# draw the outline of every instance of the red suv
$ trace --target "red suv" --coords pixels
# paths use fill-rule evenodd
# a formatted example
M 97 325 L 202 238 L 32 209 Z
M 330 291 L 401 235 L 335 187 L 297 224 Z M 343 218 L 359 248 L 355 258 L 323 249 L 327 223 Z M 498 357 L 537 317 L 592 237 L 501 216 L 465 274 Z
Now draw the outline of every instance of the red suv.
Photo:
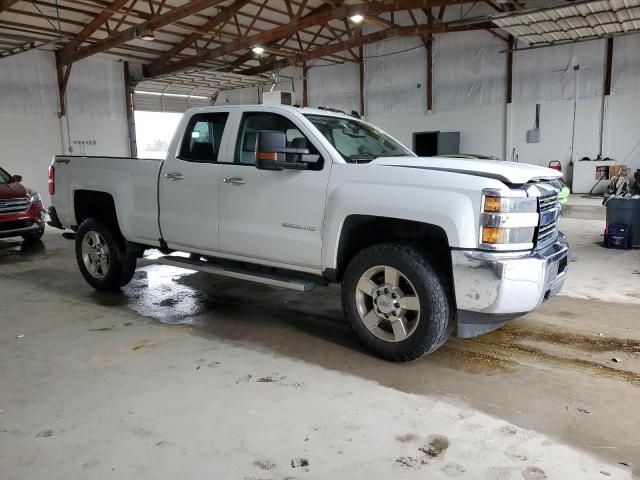
M 18 175 L 10 175 L 0 167 L 0 238 L 14 237 L 21 236 L 27 241 L 37 241 L 43 236 L 45 225 L 45 214 L 40 195 L 24 187 L 21 183 L 22 177 Z

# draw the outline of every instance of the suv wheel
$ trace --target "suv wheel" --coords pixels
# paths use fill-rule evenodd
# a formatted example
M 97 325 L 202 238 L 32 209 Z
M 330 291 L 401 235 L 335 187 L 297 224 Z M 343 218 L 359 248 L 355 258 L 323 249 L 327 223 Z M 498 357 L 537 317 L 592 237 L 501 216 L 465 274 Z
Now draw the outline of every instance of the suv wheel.
M 112 232 L 109 228 L 92 217 L 83 221 L 77 232 L 75 242 L 76 258 L 80 271 L 87 282 L 97 290 L 102 291 L 114 291 L 127 284 L 133 276 L 136 266 L 136 255 L 125 251 L 124 242 L 121 236 Z
M 358 253 L 349 264 L 343 278 L 342 291 L 343 308 L 352 328 L 361 341 L 372 351 L 386 359 L 394 361 L 411 361 L 434 351 L 444 343 L 450 334 L 454 325 L 449 299 L 445 285 L 423 254 L 410 244 L 388 243 L 371 246 Z

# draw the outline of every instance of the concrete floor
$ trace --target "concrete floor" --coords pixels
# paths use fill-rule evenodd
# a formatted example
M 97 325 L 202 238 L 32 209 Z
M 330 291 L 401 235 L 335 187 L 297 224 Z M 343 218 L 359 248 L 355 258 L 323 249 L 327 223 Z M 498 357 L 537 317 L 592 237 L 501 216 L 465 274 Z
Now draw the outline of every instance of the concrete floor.
M 140 262 L 134 281 L 119 294 L 99 294 L 85 284 L 75 266 L 71 242 L 51 230 L 41 244 L 29 247 L 16 242 L 0 242 L 0 479 L 155 479 L 414 478 L 525 479 L 640 478 L 640 251 L 608 251 L 598 245 L 603 225 L 597 205 L 568 212 L 562 226 L 575 247 L 567 288 L 536 311 L 492 334 L 472 340 L 451 339 L 436 353 L 412 364 L 390 364 L 369 356 L 351 335 L 341 313 L 337 288 L 321 288 L 307 295 L 155 265 L 150 257 Z

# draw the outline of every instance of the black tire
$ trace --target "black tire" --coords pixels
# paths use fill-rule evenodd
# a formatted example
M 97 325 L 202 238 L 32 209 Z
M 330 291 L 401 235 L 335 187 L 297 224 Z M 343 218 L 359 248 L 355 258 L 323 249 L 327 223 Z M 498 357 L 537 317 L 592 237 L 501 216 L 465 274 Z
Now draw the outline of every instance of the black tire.
M 93 218 L 88 218 L 82 222 L 76 234 L 75 243 L 76 258 L 78 266 L 85 280 L 94 288 L 99 291 L 114 291 L 129 283 L 135 272 L 137 258 L 135 253 L 127 253 L 125 249 L 124 240 L 121 235 Z M 108 266 L 101 274 L 101 279 L 94 276 L 88 269 L 83 256 L 82 246 L 86 236 L 93 232 L 99 234 L 108 248 L 109 259 Z
M 34 243 L 40 240 L 43 236 L 45 231 L 45 229 L 43 226 L 42 229 L 35 233 L 28 234 L 22 236 L 23 240 L 28 243 Z
M 434 270 L 424 254 L 413 245 L 404 243 L 385 243 L 371 246 L 358 253 L 350 262 L 345 272 L 342 284 L 342 301 L 344 313 L 356 335 L 368 349 L 385 359 L 398 362 L 412 361 L 435 351 L 447 340 L 454 327 L 454 318 L 452 305 L 447 290 L 446 284 Z M 414 329 L 404 340 L 392 341 L 379 338 L 365 325 L 359 312 L 356 299 L 357 285 L 363 275 L 378 266 L 387 266 L 396 269 L 411 283 L 419 302 L 419 312 Z

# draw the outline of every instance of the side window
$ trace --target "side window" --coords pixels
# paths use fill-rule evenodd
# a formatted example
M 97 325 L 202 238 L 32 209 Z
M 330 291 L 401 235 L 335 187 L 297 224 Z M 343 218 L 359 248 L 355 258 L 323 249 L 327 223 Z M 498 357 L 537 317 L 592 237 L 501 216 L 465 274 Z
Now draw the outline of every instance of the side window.
M 253 112 L 243 114 L 240 126 L 236 150 L 236 155 L 235 162 L 241 164 L 254 165 L 256 161 L 255 155 L 256 151 L 256 142 L 257 132 L 261 130 L 281 131 L 286 134 L 287 144 L 287 148 L 308 149 L 313 153 L 318 152 L 313 145 L 297 127 L 288 119 L 278 114 L 263 112 Z M 322 170 L 322 163 L 319 162 L 310 166 L 309 170 Z
M 218 161 L 218 156 L 225 127 L 229 113 L 223 112 L 219 113 L 206 113 L 193 115 L 187 125 L 180 150 L 179 154 L 179 158 L 187 161 L 207 163 Z

